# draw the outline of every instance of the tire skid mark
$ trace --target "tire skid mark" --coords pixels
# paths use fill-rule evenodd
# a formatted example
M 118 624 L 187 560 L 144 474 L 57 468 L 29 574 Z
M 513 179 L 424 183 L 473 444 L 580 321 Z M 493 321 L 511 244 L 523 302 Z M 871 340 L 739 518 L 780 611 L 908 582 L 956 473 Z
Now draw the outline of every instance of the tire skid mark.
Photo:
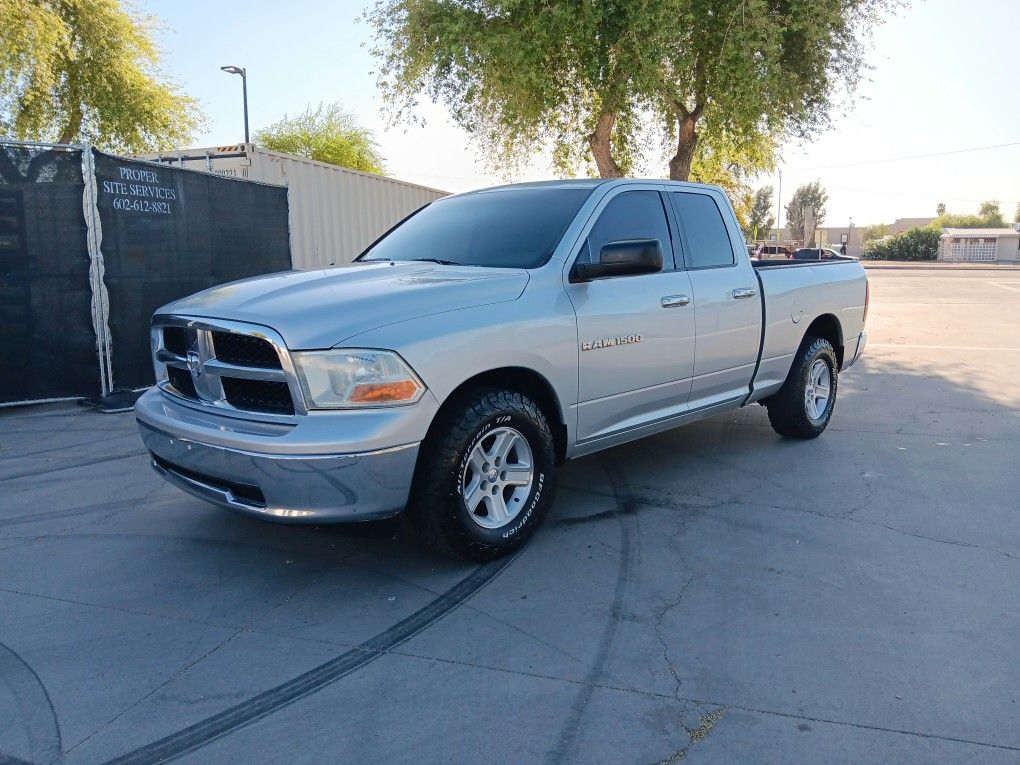
M 54 706 L 46 689 L 38 675 L 30 665 L 10 647 L 0 642 L 0 685 L 6 686 L 13 695 L 33 754 L 51 761 L 59 757 L 62 751 L 62 738 Z M 0 753 L 0 765 L 7 759 L 14 763 L 20 761 L 10 756 Z
M 576 750 L 581 725 L 588 706 L 600 684 L 614 643 L 632 574 L 635 546 L 632 525 L 627 518 L 636 514 L 636 503 L 623 479 L 603 460 L 601 464 L 611 485 L 616 505 L 613 513 L 619 521 L 620 533 L 620 561 L 610 609 L 610 615 L 600 638 L 597 653 L 571 706 L 570 714 L 560 733 L 557 746 L 548 757 L 549 765 L 555 765 L 576 760 Z
M 30 523 L 47 521 L 107 511 L 125 510 L 149 501 L 145 496 L 126 500 L 120 500 L 53 511 L 47 511 L 5 518 L 0 518 L 0 528 Z
M 129 452 L 66 464 L 56 464 L 43 469 L 32 470 L 19 473 L 0 475 L 0 482 L 40 476 L 58 472 L 136 457 L 148 454 L 147 450 L 133 450 Z
M 516 554 L 482 565 L 415 613 L 356 647 L 284 683 L 260 693 L 250 699 L 158 740 L 109 761 L 107 765 L 138 765 L 164 762 L 195 751 L 209 743 L 262 719 L 318 691 L 363 667 L 431 626 L 458 607 L 488 584 L 516 559 Z
M 37 456 L 54 453 L 65 452 L 69 449 L 91 448 L 99 444 L 111 441 L 134 440 L 136 437 L 134 433 L 115 432 L 114 434 L 103 438 L 96 438 L 93 433 L 86 434 L 82 434 L 87 436 L 81 443 L 63 444 L 59 446 L 40 449 L 33 451 L 18 450 L 15 456 L 18 458 L 24 458 Z M 0 442 L 0 451 L 4 445 Z

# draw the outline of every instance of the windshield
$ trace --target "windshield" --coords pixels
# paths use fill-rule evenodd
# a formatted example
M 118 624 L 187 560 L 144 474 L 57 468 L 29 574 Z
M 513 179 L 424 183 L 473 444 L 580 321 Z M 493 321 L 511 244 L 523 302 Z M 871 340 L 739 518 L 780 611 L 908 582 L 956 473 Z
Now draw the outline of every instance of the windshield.
M 512 189 L 452 197 L 436 201 L 405 220 L 362 254 L 360 261 L 386 260 L 401 261 L 430 260 L 448 264 L 513 268 L 534 268 L 547 262 L 565 230 L 593 189 L 589 187 L 561 188 Z

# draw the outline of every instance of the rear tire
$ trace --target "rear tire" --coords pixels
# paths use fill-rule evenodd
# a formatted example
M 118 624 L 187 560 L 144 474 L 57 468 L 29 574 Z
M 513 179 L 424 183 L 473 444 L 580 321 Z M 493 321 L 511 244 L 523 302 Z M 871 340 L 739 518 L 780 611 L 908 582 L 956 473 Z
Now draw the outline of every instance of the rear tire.
M 813 439 L 820 435 L 826 428 L 831 418 L 835 403 L 838 385 L 838 362 L 832 345 L 826 339 L 807 337 L 798 351 L 789 374 L 782 388 L 765 402 L 770 422 L 774 430 L 782 436 L 803 439 Z
M 406 515 L 418 539 L 436 552 L 473 561 L 485 561 L 505 555 L 523 545 L 544 519 L 552 500 L 556 466 L 553 436 L 543 412 L 530 398 L 516 391 L 489 389 L 473 391 L 454 403 L 438 420 L 423 446 Z

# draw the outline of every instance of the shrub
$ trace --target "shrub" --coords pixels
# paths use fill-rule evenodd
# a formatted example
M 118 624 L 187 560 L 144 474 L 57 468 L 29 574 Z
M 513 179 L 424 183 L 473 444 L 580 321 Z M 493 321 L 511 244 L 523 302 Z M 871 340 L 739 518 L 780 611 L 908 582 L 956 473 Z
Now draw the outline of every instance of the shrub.
M 933 227 L 916 227 L 899 234 L 872 241 L 865 244 L 862 258 L 869 260 L 920 261 L 932 261 L 936 260 L 941 229 Z

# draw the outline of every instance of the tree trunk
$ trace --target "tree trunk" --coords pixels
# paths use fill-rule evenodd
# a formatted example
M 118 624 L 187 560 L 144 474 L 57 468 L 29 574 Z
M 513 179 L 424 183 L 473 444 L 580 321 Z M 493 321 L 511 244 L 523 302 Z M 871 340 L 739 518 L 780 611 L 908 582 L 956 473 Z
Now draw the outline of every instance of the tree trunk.
M 604 112 L 599 116 L 594 130 L 588 137 L 588 142 L 601 178 L 623 178 L 623 172 L 613 158 L 612 153 L 611 134 L 617 118 L 616 112 Z
M 66 123 L 62 129 L 56 143 L 65 144 L 71 144 L 79 134 L 82 126 L 83 117 L 81 108 L 76 104 L 71 104 Z
M 697 121 L 700 116 L 701 108 L 699 107 L 691 112 L 681 111 L 678 115 L 679 128 L 678 133 L 678 141 L 676 154 L 669 160 L 670 180 L 688 181 L 693 158 L 698 139 L 696 128 Z
M 68 119 L 57 140 L 58 144 L 68 144 L 72 143 L 79 132 L 81 127 L 81 119 L 80 115 L 76 116 L 73 113 Z

